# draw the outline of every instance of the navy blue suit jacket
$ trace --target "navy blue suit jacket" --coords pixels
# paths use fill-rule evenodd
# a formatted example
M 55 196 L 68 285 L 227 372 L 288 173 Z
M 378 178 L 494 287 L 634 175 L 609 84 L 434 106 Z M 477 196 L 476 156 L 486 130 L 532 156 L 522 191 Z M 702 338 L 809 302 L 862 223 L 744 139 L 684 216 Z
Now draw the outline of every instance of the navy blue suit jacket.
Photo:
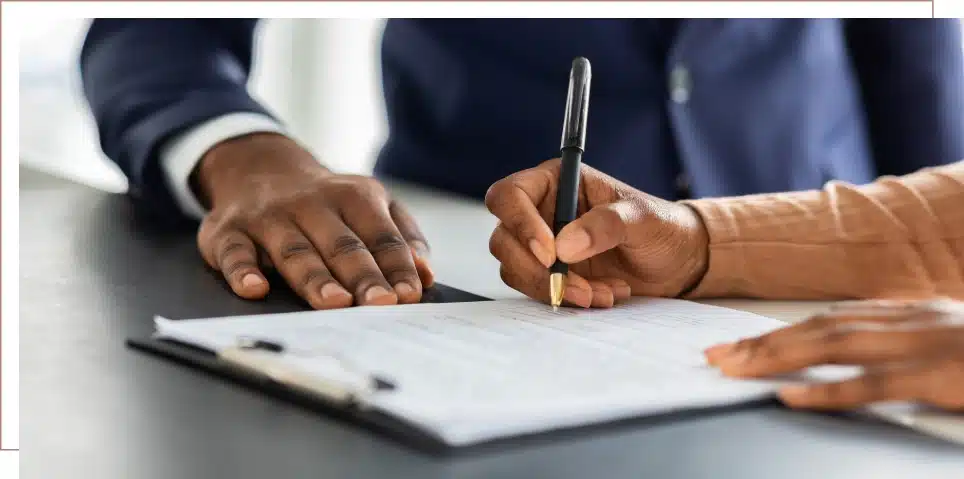
M 678 193 L 673 184 L 681 173 L 688 176 L 692 195 L 701 197 L 816 188 L 832 178 L 864 184 L 881 174 L 906 174 L 922 167 L 964 160 L 964 72 L 960 27 L 956 20 L 615 20 L 404 20 L 389 20 L 383 35 L 382 72 L 390 133 L 377 161 L 376 172 L 479 197 L 499 178 L 557 155 L 571 60 L 578 55 L 591 59 L 593 70 L 586 162 L 646 192 L 670 199 Z M 246 92 L 257 19 L 200 19 L 156 20 L 100 19 L 92 22 L 81 53 L 82 84 L 98 126 L 102 149 L 129 177 L 132 196 L 154 211 L 179 215 L 158 166 L 157 149 L 167 138 L 205 120 L 231 112 L 268 112 Z

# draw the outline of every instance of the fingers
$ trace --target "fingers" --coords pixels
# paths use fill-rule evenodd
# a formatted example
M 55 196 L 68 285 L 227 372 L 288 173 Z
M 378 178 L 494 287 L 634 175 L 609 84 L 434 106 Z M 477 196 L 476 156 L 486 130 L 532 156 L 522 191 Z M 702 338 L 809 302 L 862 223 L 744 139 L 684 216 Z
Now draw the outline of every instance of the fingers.
M 964 379 L 964 362 L 942 361 L 915 367 L 872 372 L 847 381 L 812 385 L 796 385 L 783 388 L 778 393 L 780 399 L 790 407 L 814 409 L 847 409 L 882 401 L 922 401 L 943 408 L 956 410 L 964 408 Z
M 485 203 L 489 210 L 498 218 L 505 229 L 512 234 L 543 267 L 548 268 L 555 261 L 554 236 L 549 226 L 541 215 L 536 205 L 541 204 L 551 188 L 552 177 L 547 168 L 534 168 L 513 175 L 499 181 L 492 185 L 486 194 Z
M 258 267 L 258 254 L 254 245 L 247 235 L 236 229 L 227 229 L 218 233 L 209 233 L 208 228 L 202 228 L 199 233 L 199 249 L 208 265 L 221 272 L 235 294 L 246 299 L 261 299 L 269 292 L 269 285 Z
M 908 329 L 882 326 L 878 323 L 854 322 L 829 325 L 825 328 L 803 333 L 795 337 L 770 335 L 738 343 L 728 351 L 715 353 L 719 356 L 714 363 L 724 374 L 737 377 L 756 377 L 784 373 L 822 364 L 849 364 L 870 365 L 909 358 L 922 359 L 946 353 L 961 344 L 960 332 L 950 327 L 937 327 Z
M 886 324 L 905 319 L 907 315 L 891 310 L 886 314 L 867 314 L 862 310 L 846 310 L 846 314 L 830 313 L 816 315 L 806 320 L 754 338 L 745 339 L 735 343 L 719 345 L 708 349 L 705 353 L 709 364 L 715 364 L 724 357 L 739 349 L 756 349 L 765 344 L 774 347 L 778 347 L 785 342 L 799 342 L 812 335 L 824 334 L 827 329 L 851 326 L 857 328 L 872 328 L 874 324 Z
M 389 207 L 390 215 L 401 234 L 409 244 L 417 272 L 423 288 L 428 288 L 434 285 L 434 274 L 429 262 L 429 246 L 415 220 L 400 203 L 393 201 Z
M 266 251 L 271 261 L 292 289 L 308 302 L 314 309 L 325 309 L 351 306 L 353 298 L 334 278 L 312 243 L 295 223 L 286 220 L 271 218 L 261 222 L 250 232 Z
M 548 278 L 548 272 L 547 267 L 543 265 L 525 248 L 513 234 L 500 223 L 493 232 L 490 238 L 489 246 L 491 254 L 501 262 L 500 274 L 504 282 L 509 286 L 532 298 L 545 302 L 549 301 Z
M 628 202 L 616 202 L 595 207 L 561 230 L 555 242 L 556 253 L 561 261 L 568 263 L 578 263 L 615 247 L 624 242 L 626 238 L 628 221 L 632 221 L 640 215 L 638 207 Z
M 612 288 L 605 281 L 589 281 L 589 284 L 592 291 L 592 297 L 590 306 L 596 308 L 610 308 L 614 306 L 615 302 L 614 294 Z
M 632 293 L 630 285 L 624 280 L 613 278 L 603 278 L 599 280 L 608 285 L 613 293 L 615 303 L 622 302 L 630 298 Z
M 490 251 L 502 264 L 500 274 L 504 282 L 509 286 L 532 298 L 545 302 L 549 302 L 548 269 L 539 263 L 531 253 L 519 243 L 518 239 L 500 224 L 493 233 L 490 242 Z M 616 301 L 628 298 L 630 294 L 629 286 L 624 280 L 605 278 L 588 280 L 570 270 L 567 279 L 567 285 L 563 295 L 565 305 L 587 308 L 591 307 L 602 308 L 612 307 Z
M 567 306 L 571 306 L 583 308 L 596 307 L 611 307 L 613 303 L 604 301 L 605 299 L 599 300 L 595 299 L 597 288 L 599 288 L 600 294 L 606 295 L 606 286 L 598 282 L 594 285 L 581 276 L 571 271 L 567 275 L 563 299 L 563 304 Z M 547 279 L 542 282 L 548 284 Z
M 321 209 L 300 215 L 296 219 L 300 226 L 320 252 L 324 262 L 330 269 L 335 279 L 353 295 L 356 304 L 365 305 L 380 305 L 397 304 L 398 296 L 383 274 L 381 268 L 364 242 L 332 210 Z M 381 236 L 377 234 L 370 238 L 372 246 L 379 250 L 391 277 L 398 280 L 415 276 L 410 254 L 405 243 L 401 240 L 397 233 Z M 397 255 L 385 259 L 385 252 L 397 252 L 400 248 L 408 258 L 411 274 L 405 275 L 406 270 L 397 259 Z
M 408 304 L 420 302 L 422 292 L 422 286 L 412 253 L 412 248 L 396 226 L 387 206 L 379 207 L 377 203 L 372 203 L 369 209 L 345 209 L 342 214 L 346 225 L 362 240 L 374 259 L 383 276 L 394 290 L 400 303 Z

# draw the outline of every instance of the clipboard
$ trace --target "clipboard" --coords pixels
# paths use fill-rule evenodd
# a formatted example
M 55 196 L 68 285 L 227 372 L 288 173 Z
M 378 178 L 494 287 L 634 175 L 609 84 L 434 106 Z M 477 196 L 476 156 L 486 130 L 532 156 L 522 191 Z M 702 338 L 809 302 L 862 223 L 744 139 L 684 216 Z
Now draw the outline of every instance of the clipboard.
M 367 406 L 359 399 L 366 394 L 390 393 L 396 387 L 389 379 L 374 377 L 352 371 L 350 367 L 345 368 L 346 375 L 356 378 L 355 385 L 335 380 L 327 381 L 297 373 L 277 366 L 272 360 L 272 354 L 282 351 L 283 346 L 254 338 L 239 338 L 238 346 L 220 351 L 211 351 L 174 340 L 148 337 L 144 338 L 127 338 L 126 345 L 132 349 L 174 362 L 220 379 L 229 381 L 248 389 L 317 412 L 334 419 L 352 424 L 426 452 L 440 454 L 456 450 L 431 432 L 404 419 Z M 490 299 L 442 284 L 437 283 L 423 293 L 422 303 L 446 303 L 490 301 Z
M 183 365 L 216 378 L 237 384 L 247 389 L 312 411 L 351 426 L 358 427 L 411 448 L 434 455 L 458 455 L 535 443 L 553 442 L 568 437 L 581 437 L 588 433 L 611 431 L 618 428 L 637 427 L 731 411 L 737 411 L 764 406 L 779 406 L 775 398 L 770 397 L 729 405 L 683 409 L 652 415 L 631 416 L 578 425 L 561 425 L 555 428 L 490 439 L 466 445 L 452 445 L 433 431 L 394 413 L 381 410 L 361 399 L 367 394 L 391 394 L 396 386 L 390 378 L 380 378 L 345 365 L 343 369 L 354 381 L 303 375 L 284 367 L 278 367 L 271 359 L 272 354 L 285 351 L 285 346 L 260 338 L 240 337 L 235 344 L 221 351 L 212 351 L 175 340 L 152 337 L 127 339 L 127 347 Z M 448 303 L 486 301 L 490 299 L 445 286 L 437 284 L 423 302 Z

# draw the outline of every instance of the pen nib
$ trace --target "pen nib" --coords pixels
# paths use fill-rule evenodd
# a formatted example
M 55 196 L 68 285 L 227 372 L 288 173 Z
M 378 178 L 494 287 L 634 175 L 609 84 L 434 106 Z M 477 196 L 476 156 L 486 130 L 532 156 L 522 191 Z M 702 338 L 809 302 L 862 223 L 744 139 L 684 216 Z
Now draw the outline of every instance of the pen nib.
M 555 312 L 562 303 L 565 287 L 565 276 L 561 273 L 554 273 L 550 275 L 550 294 L 551 304 Z

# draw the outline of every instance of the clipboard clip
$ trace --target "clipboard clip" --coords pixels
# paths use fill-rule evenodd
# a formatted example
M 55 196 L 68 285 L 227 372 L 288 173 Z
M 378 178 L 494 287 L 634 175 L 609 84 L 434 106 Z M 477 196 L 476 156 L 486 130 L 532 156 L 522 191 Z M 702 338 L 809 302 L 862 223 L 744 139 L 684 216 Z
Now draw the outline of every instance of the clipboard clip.
M 325 400 L 343 405 L 365 406 L 367 398 L 376 393 L 394 390 L 396 386 L 391 380 L 367 373 L 351 367 L 343 360 L 332 354 L 313 354 L 314 358 L 321 356 L 329 360 L 331 374 L 323 377 L 318 374 L 310 374 L 291 364 L 290 357 L 285 357 L 286 349 L 284 345 L 273 341 L 248 337 L 242 337 L 237 339 L 237 345 L 217 352 L 219 359 L 248 373 L 259 375 L 289 388 L 297 389 Z

